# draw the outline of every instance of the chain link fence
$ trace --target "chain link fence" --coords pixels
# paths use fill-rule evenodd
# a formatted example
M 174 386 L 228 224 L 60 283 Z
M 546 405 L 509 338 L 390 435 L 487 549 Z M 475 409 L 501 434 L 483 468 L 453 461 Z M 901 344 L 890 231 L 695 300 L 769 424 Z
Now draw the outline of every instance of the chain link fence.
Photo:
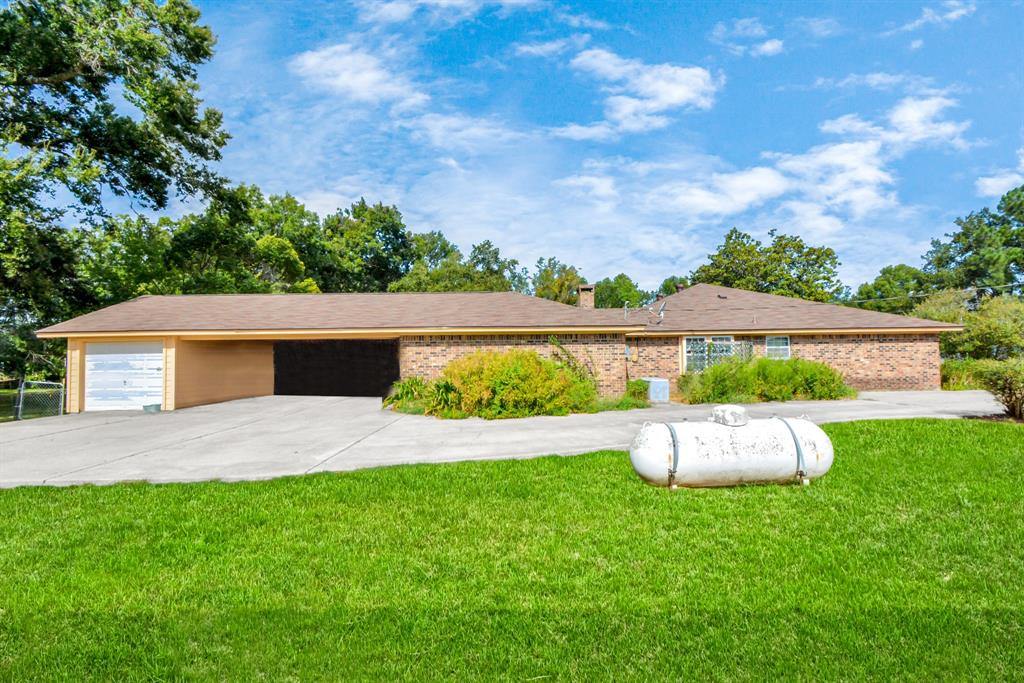
M 62 415 L 64 406 L 64 387 L 62 383 L 38 381 L 0 380 L 0 422 Z

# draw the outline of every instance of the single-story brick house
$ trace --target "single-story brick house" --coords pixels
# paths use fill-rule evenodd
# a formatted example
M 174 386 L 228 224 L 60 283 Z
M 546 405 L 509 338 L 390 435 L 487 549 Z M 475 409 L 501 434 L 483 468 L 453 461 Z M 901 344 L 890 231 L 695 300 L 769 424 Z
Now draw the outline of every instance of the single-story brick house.
M 955 325 L 709 285 L 699 284 L 664 298 L 645 309 L 594 309 L 593 286 L 582 286 L 578 307 L 514 293 L 466 293 L 320 294 L 144 296 L 38 330 L 40 338 L 67 338 L 67 411 L 140 408 L 155 403 L 168 410 L 240 398 L 276 394 L 382 396 L 398 377 L 437 375 L 450 360 L 479 349 L 531 348 L 548 355 L 551 335 L 592 367 L 603 395 L 621 394 L 628 378 L 653 376 L 672 379 L 684 372 L 700 370 L 711 358 L 742 351 L 779 358 L 798 357 L 822 361 L 838 369 L 854 387 L 865 389 L 932 389 L 940 386 L 938 333 L 961 329 Z

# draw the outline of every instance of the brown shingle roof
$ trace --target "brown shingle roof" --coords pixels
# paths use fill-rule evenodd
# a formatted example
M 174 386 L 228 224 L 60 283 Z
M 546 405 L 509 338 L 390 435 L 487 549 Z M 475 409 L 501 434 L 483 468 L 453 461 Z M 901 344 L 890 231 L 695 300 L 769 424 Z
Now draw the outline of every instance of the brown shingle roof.
M 665 298 L 653 307 L 656 312 L 664 302 L 664 319 L 659 323 L 653 322 L 646 327 L 649 332 L 732 332 L 842 330 L 874 329 L 881 330 L 959 330 L 960 326 L 901 315 L 890 314 L 839 305 L 814 302 L 799 299 L 705 284 L 698 284 Z M 644 311 L 630 314 L 630 319 L 651 321 L 654 317 Z
M 104 308 L 40 330 L 43 336 L 91 333 L 185 331 L 384 330 L 507 328 L 574 328 L 587 329 L 640 328 L 643 322 L 625 320 L 621 310 L 585 309 L 511 292 L 460 292 L 453 293 L 323 294 L 206 295 L 146 296 Z
M 812 332 L 816 330 L 849 330 L 936 331 L 961 329 L 957 325 L 704 284 L 699 284 L 664 299 L 665 317 L 660 323 L 645 309 L 629 311 L 627 317 L 621 309 L 584 309 L 511 292 L 487 293 L 473 292 L 358 294 L 273 294 L 146 296 L 121 303 L 39 330 L 40 335 L 182 332 L 337 330 L 456 330 L 577 329 L 659 333 L 680 332 Z

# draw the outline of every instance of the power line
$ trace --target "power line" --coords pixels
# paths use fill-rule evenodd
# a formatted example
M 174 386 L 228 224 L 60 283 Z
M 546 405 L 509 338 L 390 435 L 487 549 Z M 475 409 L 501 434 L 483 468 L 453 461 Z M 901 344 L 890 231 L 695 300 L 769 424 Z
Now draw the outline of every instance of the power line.
M 830 303 L 843 304 L 886 301 L 901 300 L 911 298 L 922 298 L 930 296 L 940 291 L 954 291 L 966 293 L 984 290 L 1007 289 L 1011 289 L 1019 287 L 1024 287 L 1024 282 L 1001 285 L 997 285 L 965 288 L 958 290 L 937 290 L 929 292 L 909 292 L 903 295 L 888 297 L 856 299 L 857 300 L 835 300 Z

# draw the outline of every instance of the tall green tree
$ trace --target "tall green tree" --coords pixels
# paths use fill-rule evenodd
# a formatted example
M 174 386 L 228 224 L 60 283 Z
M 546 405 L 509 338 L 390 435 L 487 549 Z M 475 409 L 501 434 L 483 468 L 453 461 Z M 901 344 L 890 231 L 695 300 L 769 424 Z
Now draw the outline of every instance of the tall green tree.
M 198 24 L 199 11 L 184 0 L 12 0 L 0 13 L 0 129 L 6 142 L 17 144 L 20 154 L 48 159 L 44 182 L 49 189 L 60 184 L 87 209 L 100 210 L 103 190 L 134 199 L 146 207 L 164 208 L 172 191 L 185 195 L 214 192 L 223 182 L 206 164 L 218 159 L 228 136 L 221 128 L 221 113 L 202 106 L 195 68 L 212 57 L 215 39 L 209 28 Z M 122 98 L 129 106 L 118 105 Z
M 620 273 L 613 278 L 605 278 L 595 283 L 595 307 L 600 308 L 621 308 L 627 306 L 635 308 L 647 303 L 653 298 L 652 293 L 642 290 L 637 283 L 624 273 Z
M 934 290 L 934 277 L 920 269 L 904 264 L 884 266 L 873 282 L 861 284 L 853 298 L 857 307 L 892 313 L 908 313 L 920 300 L 919 296 Z
M 1007 285 L 1024 283 L 1024 185 L 1005 193 L 994 212 L 986 208 L 955 220 L 957 230 L 946 235 L 947 240 L 933 240 L 930 251 L 924 256 L 926 271 L 934 278 L 937 288 L 998 288 Z
M 330 248 L 339 260 L 336 278 L 325 278 L 326 291 L 372 292 L 387 291 L 390 285 L 401 279 L 410 271 L 416 256 L 412 234 L 405 225 L 401 214 L 395 206 L 386 206 L 380 203 L 369 205 L 364 198 L 350 207 L 324 219 L 323 225 Z
M 689 280 L 686 276 L 673 275 L 664 279 L 656 291 L 657 294 L 668 296 L 677 293 L 679 284 L 686 288 L 690 285 Z
M 847 292 L 838 275 L 839 260 L 834 250 L 828 247 L 807 245 L 801 237 L 777 233 L 774 229 L 769 232 L 770 243 L 765 245 L 748 234 L 733 227 L 728 233 L 716 252 L 709 255 L 708 260 L 689 275 L 691 283 L 707 283 L 816 301 L 830 301 L 843 297 Z
M 553 257 L 538 259 L 530 283 L 535 296 L 572 305 L 576 304 L 578 300 L 578 287 L 586 281 L 576 267 L 561 262 Z
M 516 260 L 502 257 L 499 249 L 488 240 L 473 246 L 468 257 L 464 257 L 458 249 L 437 233 L 428 233 L 426 238 L 419 241 L 420 246 L 429 248 L 429 258 L 422 255 L 413 265 L 409 273 L 389 286 L 389 291 L 397 292 L 480 291 L 512 291 L 525 292 L 528 288 L 528 277 L 525 269 L 520 268 Z
M 195 68 L 213 56 L 214 34 L 198 24 L 198 10 L 181 0 L 11 0 L 0 11 L 0 261 L 0 373 L 53 375 L 62 372 L 47 356 L 55 353 L 55 343 L 35 341 L 31 329 L 88 310 L 97 304 L 87 284 L 78 279 L 80 245 L 61 226 L 69 210 L 88 221 L 103 214 L 103 193 L 127 197 L 140 207 L 164 209 L 171 195 L 214 194 L 223 183 L 207 164 L 218 159 L 226 139 L 219 112 L 202 106 Z M 52 199 L 61 196 L 61 207 Z

